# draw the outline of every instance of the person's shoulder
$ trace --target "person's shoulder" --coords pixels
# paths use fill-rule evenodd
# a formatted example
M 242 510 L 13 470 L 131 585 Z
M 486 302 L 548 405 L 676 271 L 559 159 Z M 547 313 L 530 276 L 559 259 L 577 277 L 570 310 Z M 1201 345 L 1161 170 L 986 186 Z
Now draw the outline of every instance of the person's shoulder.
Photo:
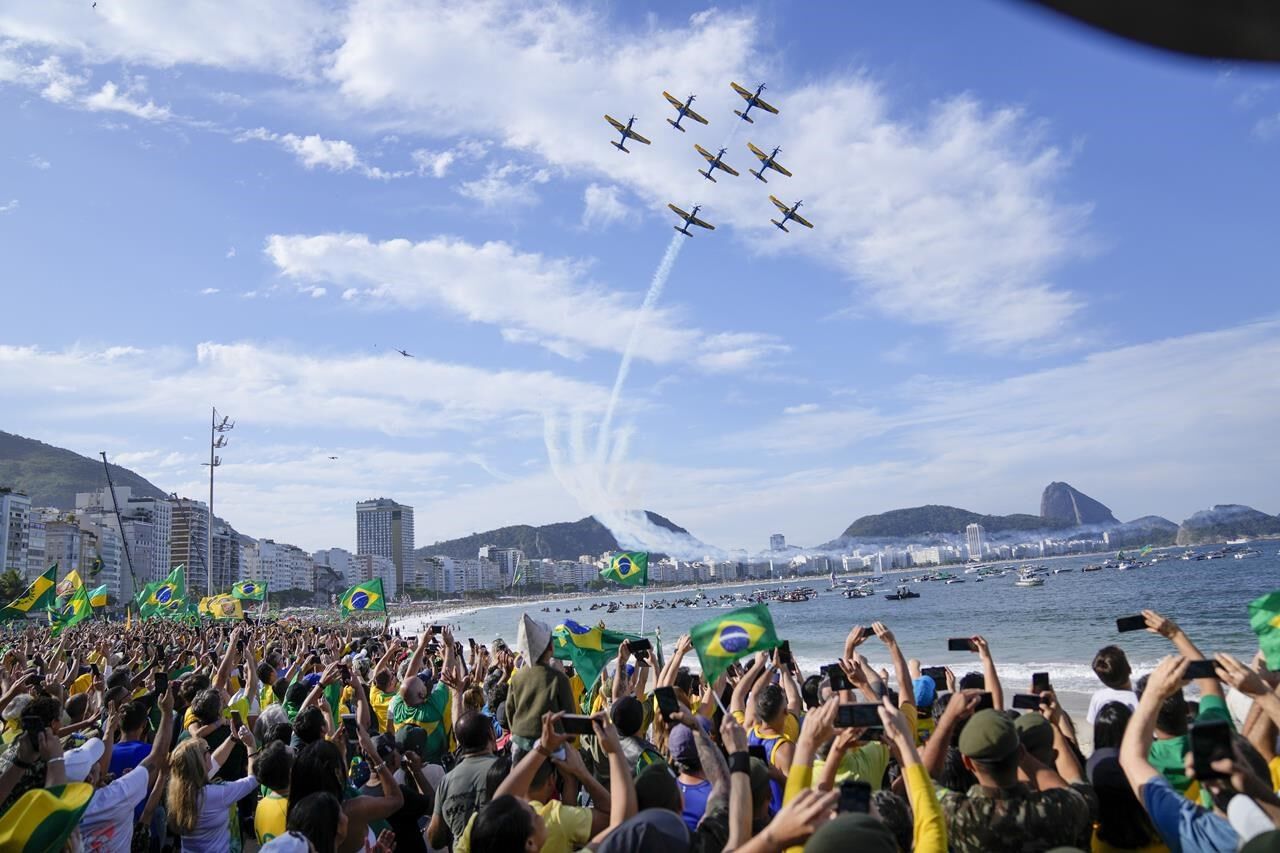
M 1088 811 L 1088 801 L 1083 793 L 1072 786 L 1060 788 L 1054 788 L 1044 791 L 1032 792 L 1031 797 L 1036 804 L 1037 810 L 1043 813 L 1056 814 L 1071 812 Z

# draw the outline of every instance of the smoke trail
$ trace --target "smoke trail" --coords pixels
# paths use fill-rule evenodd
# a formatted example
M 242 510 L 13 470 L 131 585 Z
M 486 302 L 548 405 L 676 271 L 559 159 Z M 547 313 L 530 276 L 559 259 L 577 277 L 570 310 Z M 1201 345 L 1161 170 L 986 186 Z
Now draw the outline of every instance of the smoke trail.
M 676 232 L 672 238 L 652 278 L 650 286 L 634 322 L 618 371 L 607 408 L 599 430 L 596 455 L 598 462 L 603 464 L 607 453 L 613 416 L 624 385 L 629 373 L 634 352 L 644 322 L 663 291 L 685 239 L 684 235 Z

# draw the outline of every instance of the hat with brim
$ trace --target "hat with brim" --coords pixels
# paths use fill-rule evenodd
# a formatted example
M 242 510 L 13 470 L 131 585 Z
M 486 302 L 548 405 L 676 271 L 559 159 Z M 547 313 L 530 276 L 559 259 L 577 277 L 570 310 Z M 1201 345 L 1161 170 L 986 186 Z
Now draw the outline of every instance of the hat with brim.
M 407 724 L 398 728 L 395 733 L 395 743 L 401 752 L 413 752 L 421 756 L 425 753 L 428 737 L 427 732 L 419 726 Z
M 0 850 L 27 853 L 57 853 L 63 849 L 69 837 L 76 828 L 93 795 L 93 787 L 81 781 L 43 789 L 30 790 L 16 801 L 0 821 Z
M 101 739 L 93 737 L 77 748 L 69 750 L 64 753 L 64 765 L 66 779 L 70 782 L 84 782 L 88 777 L 93 765 L 101 759 L 106 747 Z
M 999 761 L 1006 758 L 1017 750 L 1020 745 L 1019 737 L 1012 721 L 1002 713 L 990 708 L 978 712 L 971 717 L 960 734 L 958 745 L 960 752 L 965 756 L 975 761 L 990 762 Z
M 804 846 L 805 853 L 842 853 L 855 850 L 859 853 L 897 853 L 898 847 L 895 837 L 885 824 L 868 814 L 852 812 L 839 815 L 819 828 Z
M 1018 717 L 1014 723 L 1021 745 L 1039 762 L 1049 767 L 1055 765 L 1054 743 L 1054 729 L 1045 717 L 1038 713 L 1026 713 Z
M 529 663 L 535 663 L 550 646 L 552 636 L 551 630 L 546 624 L 531 618 L 528 614 L 523 614 L 518 627 L 516 646 L 517 651 L 524 655 Z

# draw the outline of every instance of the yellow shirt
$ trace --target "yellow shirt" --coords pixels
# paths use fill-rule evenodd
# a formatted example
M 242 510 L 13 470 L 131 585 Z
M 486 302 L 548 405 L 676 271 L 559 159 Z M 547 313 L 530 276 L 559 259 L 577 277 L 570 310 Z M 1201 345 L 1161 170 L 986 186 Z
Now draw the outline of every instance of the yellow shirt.
M 834 780 L 836 785 L 852 780 L 868 783 L 874 792 L 880 790 L 884 774 L 890 759 L 889 749 L 881 742 L 871 742 L 844 752 Z M 821 780 L 827 761 L 816 757 L 813 763 L 813 775 L 815 784 Z
M 69 696 L 74 696 L 88 691 L 92 685 L 93 676 L 92 673 L 85 673 L 77 678 L 72 684 L 69 691 Z
M 392 699 L 396 696 L 396 692 L 384 692 L 375 686 L 371 686 L 369 692 L 370 704 L 378 722 L 379 731 L 387 732 L 387 719 L 388 707 Z
M 286 831 L 288 798 L 272 791 L 260 800 L 256 807 L 254 819 L 255 831 L 259 844 L 264 844 L 271 839 L 284 835 Z
M 554 800 L 544 804 L 534 801 L 530 801 L 531 808 L 543 817 L 549 835 L 539 853 L 571 853 L 583 847 L 591 838 L 592 815 L 591 809 L 574 806 L 568 806 Z M 476 817 L 473 812 L 461 835 L 453 844 L 453 853 L 470 853 L 470 836 Z
M 1280 791 L 1280 755 L 1269 761 L 1270 779 L 1273 791 Z

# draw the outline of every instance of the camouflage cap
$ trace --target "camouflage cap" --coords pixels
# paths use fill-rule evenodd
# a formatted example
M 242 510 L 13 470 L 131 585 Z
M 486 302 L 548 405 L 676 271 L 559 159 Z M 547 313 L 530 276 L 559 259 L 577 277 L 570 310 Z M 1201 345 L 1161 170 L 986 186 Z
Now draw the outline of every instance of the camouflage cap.
M 1020 742 L 1012 721 L 1003 714 L 992 709 L 986 709 L 978 712 L 968 721 L 960 735 L 958 746 L 963 755 L 978 761 L 997 761 L 1005 758 L 1018 749 Z
M 849 850 L 857 850 L 861 853 L 897 853 L 898 845 L 891 831 L 879 820 L 869 814 L 851 812 L 840 815 L 824 824 L 808 841 L 804 847 L 805 853 L 842 853 Z
M 1045 717 L 1037 713 L 1024 713 L 1013 722 L 1022 746 L 1040 762 L 1052 766 L 1054 760 L 1053 751 L 1054 733 L 1053 728 Z

